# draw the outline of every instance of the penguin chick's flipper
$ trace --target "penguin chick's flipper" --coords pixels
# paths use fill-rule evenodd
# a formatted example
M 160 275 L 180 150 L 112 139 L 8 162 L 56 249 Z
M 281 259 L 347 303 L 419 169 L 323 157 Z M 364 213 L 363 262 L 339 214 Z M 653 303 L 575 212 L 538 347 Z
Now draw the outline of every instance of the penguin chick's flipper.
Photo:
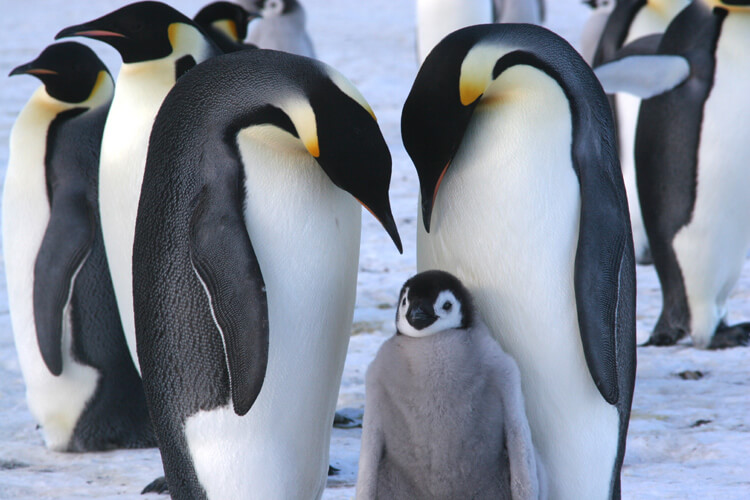
M 622 48 L 611 61 L 596 67 L 594 71 L 606 93 L 611 94 L 622 92 L 632 94 L 643 99 L 650 98 L 669 91 L 682 84 L 690 76 L 690 64 L 686 58 L 676 55 L 662 55 L 654 54 L 660 40 L 660 35 L 652 35 L 637 40 Z
M 142 495 L 150 493 L 163 494 L 168 494 L 168 485 L 165 476 L 162 476 L 157 478 L 147 485 L 141 492 Z
M 747 346 L 750 341 L 750 322 L 741 323 L 729 326 L 722 321 L 717 328 L 708 347 L 710 349 L 721 349 L 742 346 Z
M 235 413 L 241 416 L 248 412 L 260 392 L 264 379 L 267 365 L 269 338 L 267 299 L 263 277 L 244 222 L 242 182 L 238 179 L 232 178 L 211 183 L 211 190 L 206 185 L 200 192 L 190 225 L 190 246 L 192 263 L 207 293 L 213 317 L 223 338 L 229 378 L 230 389 Z M 226 169 L 216 169 L 216 175 L 220 175 Z M 239 166 L 234 171 L 242 171 Z
M 39 347 L 45 363 L 52 374 L 58 377 L 62 372 L 62 334 L 64 310 L 69 302 L 76 274 L 84 263 L 93 243 L 95 232 L 95 214 L 86 198 L 85 191 L 71 193 L 57 192 L 52 202 L 50 218 L 35 264 L 33 296 L 34 316 Z

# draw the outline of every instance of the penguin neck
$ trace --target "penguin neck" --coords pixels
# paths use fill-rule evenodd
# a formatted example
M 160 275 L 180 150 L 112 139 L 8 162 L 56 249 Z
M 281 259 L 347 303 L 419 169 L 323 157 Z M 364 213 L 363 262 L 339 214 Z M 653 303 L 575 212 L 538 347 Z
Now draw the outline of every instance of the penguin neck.
M 190 56 L 196 65 L 212 56 L 220 55 L 220 51 L 195 27 L 183 24 L 174 23 L 169 29 L 173 50 L 168 56 L 158 59 L 129 63 L 123 63 L 118 78 L 118 87 L 123 80 L 138 79 L 138 84 L 166 88 L 165 94 L 174 84 L 182 72 L 178 67 L 179 61 L 185 61 Z M 146 78 L 148 83 L 144 82 Z

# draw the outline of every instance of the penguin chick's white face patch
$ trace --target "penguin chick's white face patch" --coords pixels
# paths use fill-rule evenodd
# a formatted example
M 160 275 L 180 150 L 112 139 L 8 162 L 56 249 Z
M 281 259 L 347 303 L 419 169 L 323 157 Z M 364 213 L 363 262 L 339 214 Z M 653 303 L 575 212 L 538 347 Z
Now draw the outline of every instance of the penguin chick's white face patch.
M 284 8 L 284 0 L 266 0 L 261 11 L 261 14 L 263 18 L 278 16 L 282 15 Z
M 409 288 L 406 288 L 400 300 L 397 313 L 397 330 L 402 334 L 415 338 L 426 337 L 450 329 L 461 328 L 463 317 L 461 304 L 452 292 L 448 290 L 441 291 L 434 303 L 430 304 L 418 300 L 419 296 L 409 299 Z M 413 301 L 415 307 L 411 307 Z

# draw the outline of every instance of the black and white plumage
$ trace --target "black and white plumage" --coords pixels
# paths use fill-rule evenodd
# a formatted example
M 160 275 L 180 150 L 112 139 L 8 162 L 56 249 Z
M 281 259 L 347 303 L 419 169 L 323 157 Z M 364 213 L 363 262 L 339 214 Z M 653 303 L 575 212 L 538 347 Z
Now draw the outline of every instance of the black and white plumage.
M 750 205 L 741 191 L 750 181 L 747 167 L 748 145 L 743 129 L 750 107 L 745 83 L 750 76 L 750 58 L 743 49 L 750 41 L 750 4 L 746 2 L 723 2 L 719 0 L 699 0 L 690 4 L 674 19 L 663 36 L 640 39 L 625 47 L 614 61 L 597 68 L 597 75 L 613 89 L 623 88 L 647 99 L 641 104 L 636 139 L 636 159 L 639 195 L 656 269 L 662 286 L 663 305 L 661 314 L 648 343 L 652 345 L 672 345 L 689 333 L 696 347 L 721 348 L 748 344 L 750 323 L 727 325 L 727 298 L 737 281 L 750 244 Z M 656 48 L 650 51 L 633 50 L 647 42 Z
M 253 45 L 243 43 L 248 34 L 248 23 L 259 15 L 249 13 L 238 4 L 225 1 L 211 2 L 204 7 L 194 16 L 194 20 L 205 32 L 218 47 L 225 53 L 252 48 L 258 48 Z
M 128 5 L 92 21 L 67 28 L 58 33 L 57 38 L 83 36 L 104 42 L 115 48 L 123 59 L 111 108 L 105 126 L 101 152 L 99 184 L 100 213 L 104 242 L 120 313 L 129 349 L 138 369 L 132 299 L 132 250 L 136 216 L 146 157 L 149 134 L 161 103 L 178 78 L 198 63 L 222 52 L 193 21 L 168 5 L 159 2 L 145 1 Z
M 60 451 L 85 451 L 156 446 L 141 383 L 126 346 L 104 250 L 98 212 L 97 183 L 101 137 L 114 88 L 110 73 L 92 50 L 73 42 L 50 45 L 33 62 L 15 68 L 10 75 L 33 75 L 43 82 L 21 112 L 11 132 L 10 155 L 3 196 L 3 242 L 12 326 L 30 411 L 42 429 L 47 447 Z
M 470 294 L 457 278 L 443 271 L 426 271 L 409 279 L 401 290 L 396 318 L 397 333 L 382 345 L 367 372 L 365 413 L 357 485 L 357 499 L 430 499 L 487 498 L 538 499 L 547 497 L 543 469 L 534 448 L 524 407 L 519 370 L 513 359 L 502 350 L 473 308 Z
M 596 67 L 612 59 L 622 47 L 642 37 L 660 35 L 664 32 L 673 18 L 688 4 L 690 0 L 661 0 L 657 1 L 635 0 L 619 0 L 609 16 L 590 60 L 592 66 Z M 636 261 L 642 264 L 652 263 L 647 236 L 643 221 L 636 182 L 635 153 L 635 139 L 640 99 L 632 95 L 621 93 L 610 98 L 617 128 L 621 165 L 628 198 Z
M 178 498 L 317 498 L 322 494 L 327 476 L 331 427 L 353 317 L 360 240 L 361 202 L 381 221 L 399 249 L 400 242 L 388 200 L 391 157 L 369 106 L 359 92 L 340 73 L 315 60 L 275 50 L 239 51 L 208 60 L 183 76 L 166 98 L 153 126 L 137 221 L 133 257 L 136 334 L 146 393 L 160 444 L 170 493 Z
M 534 442 L 550 477 L 550 498 L 619 498 L 620 474 L 635 376 L 635 273 L 626 198 L 617 156 L 612 118 L 605 94 L 589 66 L 568 43 L 544 28 L 532 25 L 495 24 L 470 27 L 447 36 L 426 58 L 403 108 L 402 139 L 420 177 L 421 203 L 417 253 L 417 269 L 441 269 L 455 274 L 471 291 L 480 314 L 499 343 L 518 362 Z

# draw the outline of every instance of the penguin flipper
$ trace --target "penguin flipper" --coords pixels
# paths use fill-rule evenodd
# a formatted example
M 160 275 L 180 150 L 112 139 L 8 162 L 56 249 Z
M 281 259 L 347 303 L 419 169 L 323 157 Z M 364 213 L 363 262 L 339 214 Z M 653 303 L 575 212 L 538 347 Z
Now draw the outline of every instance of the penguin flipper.
M 615 59 L 596 67 L 594 71 L 606 93 L 611 94 L 619 92 L 625 92 L 644 99 L 650 98 L 669 91 L 685 82 L 690 75 L 691 69 L 687 58 L 677 55 L 655 54 L 656 48 L 660 40 L 661 35 L 653 35 L 636 40 L 626 46 L 617 53 Z
M 232 399 L 235 413 L 241 416 L 246 414 L 252 406 L 262 387 L 267 366 L 269 337 L 267 301 L 263 277 L 242 216 L 242 194 L 238 182 L 215 182 L 223 186 L 213 189 L 203 188 L 192 216 L 190 227 L 190 251 L 192 263 L 208 295 L 213 317 L 223 339 Z
M 582 186 L 581 214 L 578 244 L 575 260 L 574 283 L 579 327 L 585 359 L 591 375 L 600 393 L 607 402 L 614 405 L 619 401 L 620 385 L 618 379 L 618 344 L 627 345 L 618 341 L 618 336 L 634 334 L 634 331 L 622 331 L 621 318 L 622 312 L 635 305 L 635 275 L 633 251 L 626 206 L 623 199 L 618 201 L 613 184 L 609 184 L 610 189 L 595 189 Z M 581 177 L 582 184 L 587 184 L 586 179 Z M 619 168 L 617 161 L 612 164 Z
M 33 293 L 34 317 L 38 343 L 42 357 L 48 369 L 53 375 L 58 376 L 62 373 L 62 337 L 64 311 L 71 297 L 76 274 L 84 264 L 94 241 L 96 218 L 95 212 L 82 191 L 69 196 L 65 193 L 56 193 L 51 207 L 50 218 L 35 263 Z

